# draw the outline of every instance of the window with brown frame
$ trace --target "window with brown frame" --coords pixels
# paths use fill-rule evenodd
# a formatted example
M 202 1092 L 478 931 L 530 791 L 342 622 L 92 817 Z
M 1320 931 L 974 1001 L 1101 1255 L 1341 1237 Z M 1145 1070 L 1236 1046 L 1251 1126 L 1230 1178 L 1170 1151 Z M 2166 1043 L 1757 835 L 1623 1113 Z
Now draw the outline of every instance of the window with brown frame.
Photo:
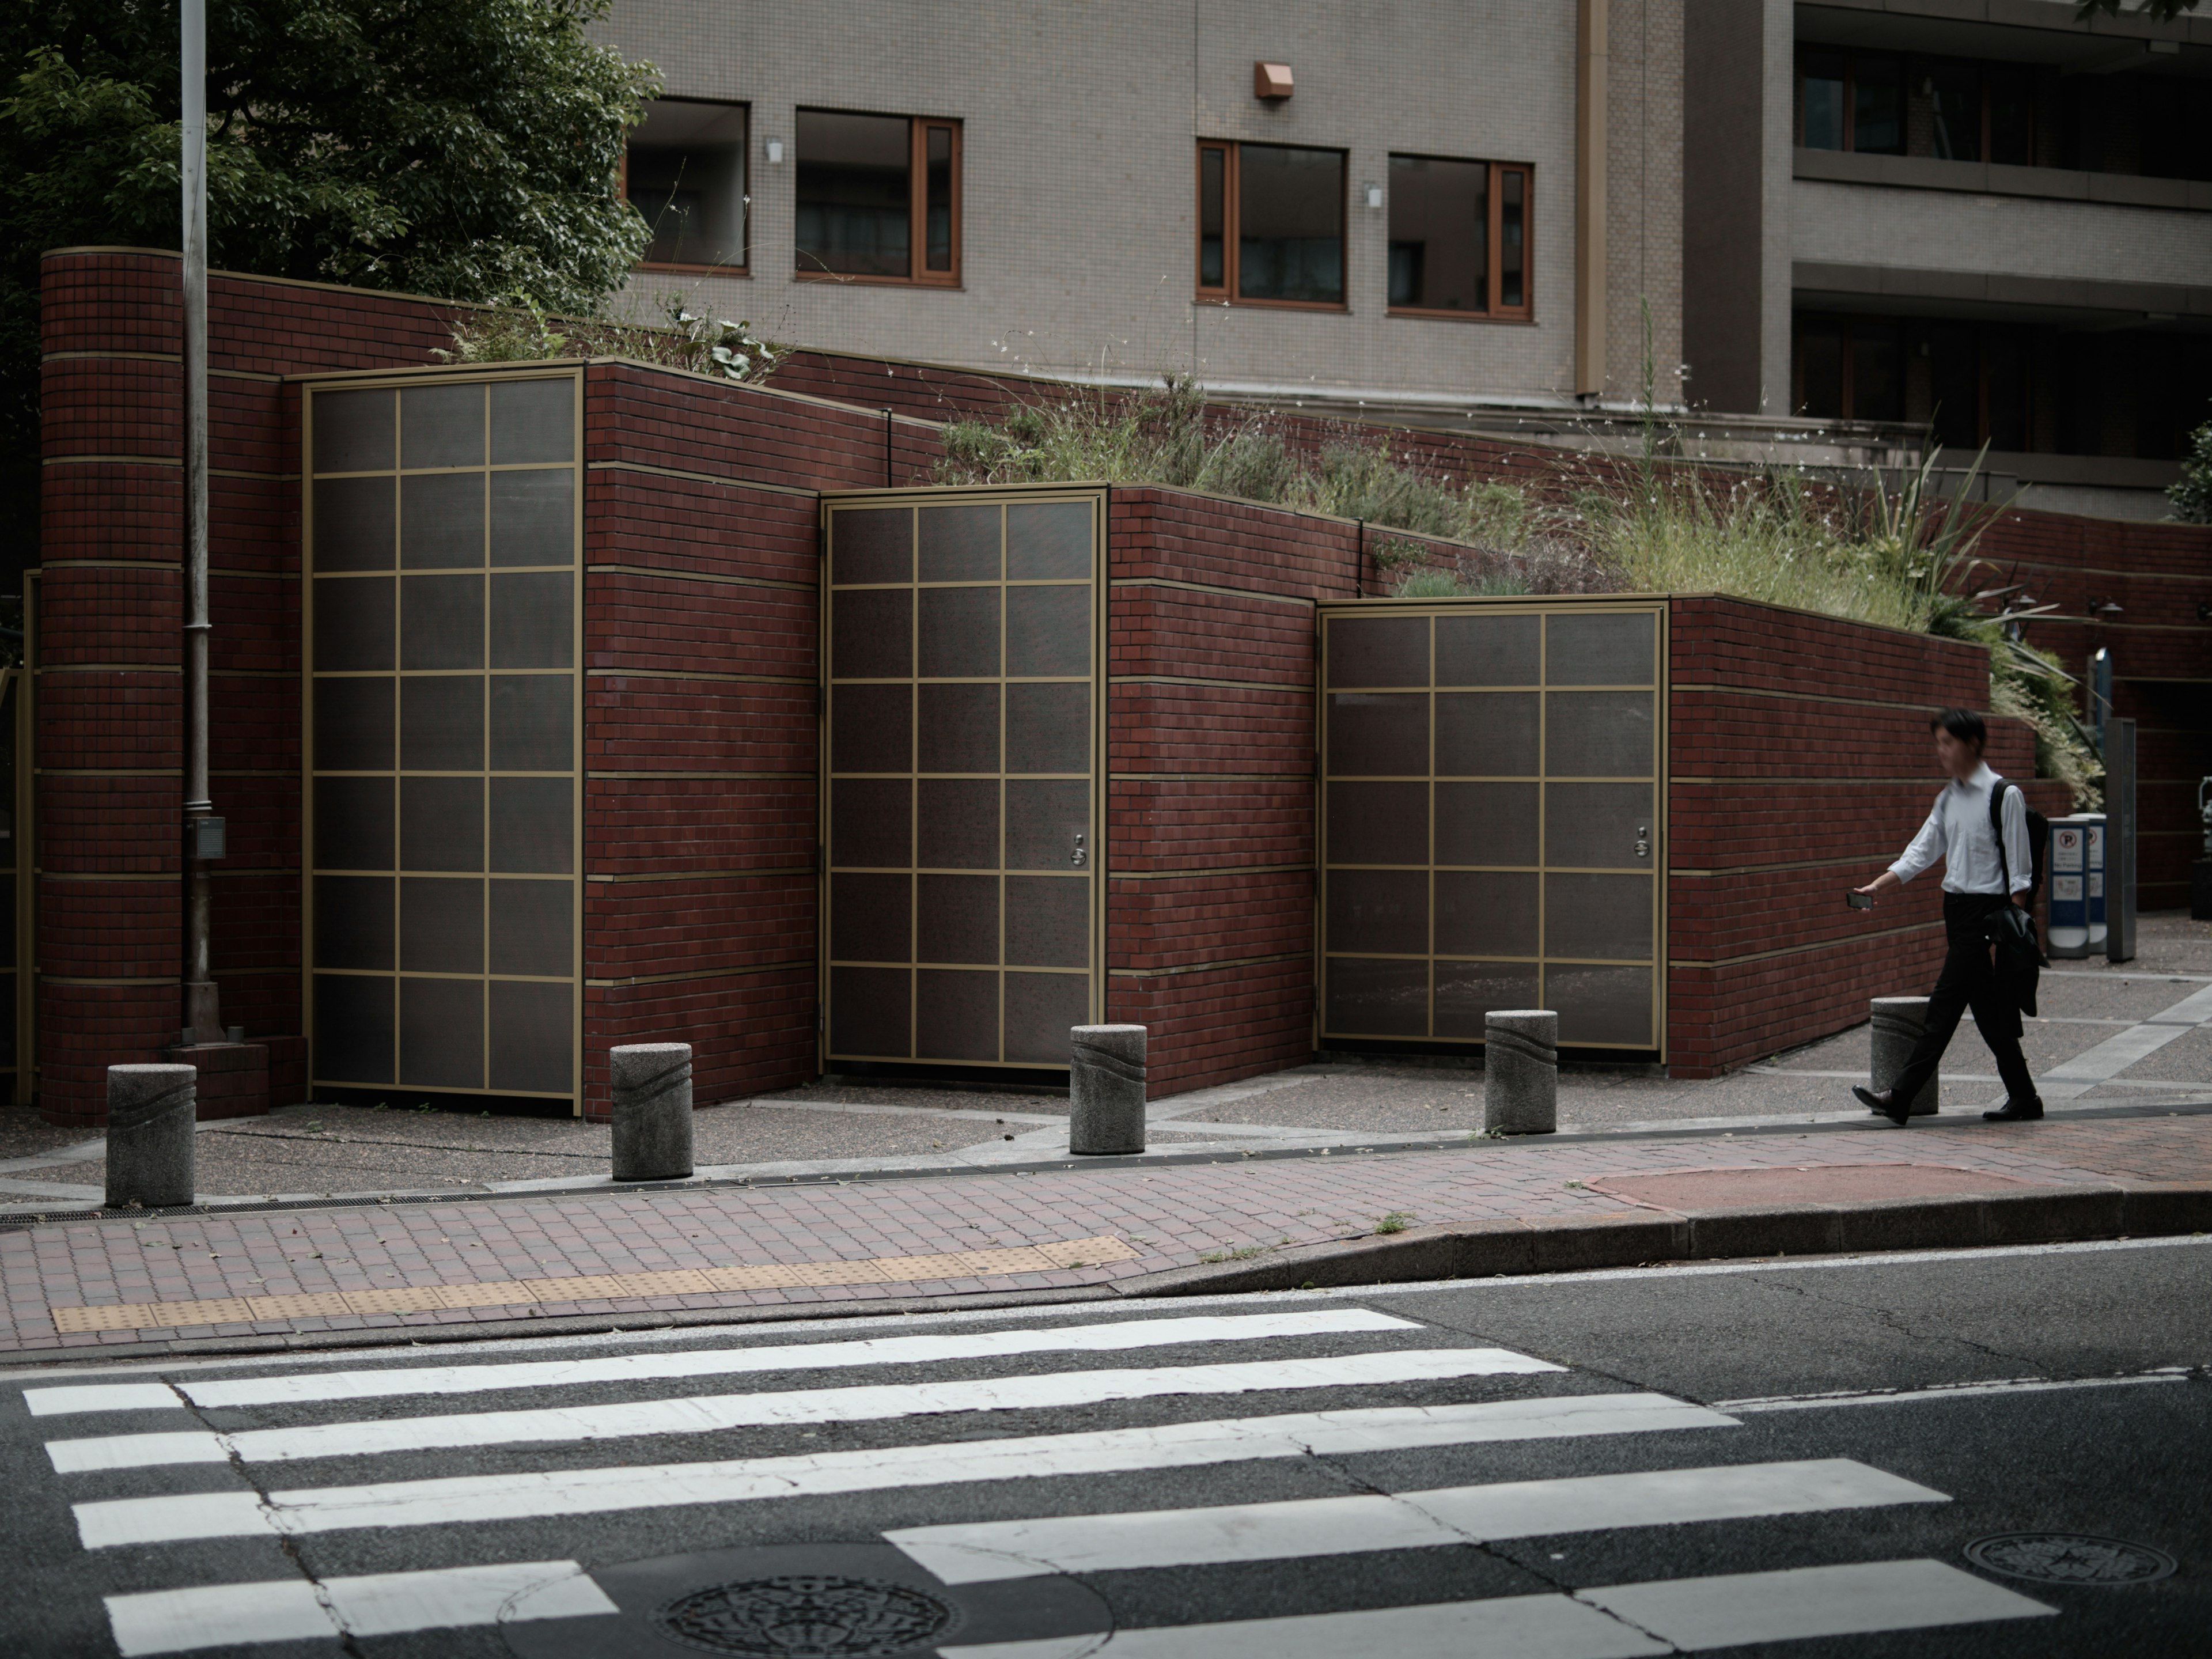
M 956 121 L 804 109 L 796 112 L 796 267 L 799 277 L 954 286 L 960 282 L 960 201 L 961 125 Z
M 1196 289 L 1199 298 L 1236 303 L 1340 310 L 1346 307 L 1345 256 L 1346 154 L 1337 149 L 1202 140 L 1198 148 Z
M 1904 62 L 1895 55 L 1807 46 L 1797 56 L 1800 145 L 1806 149 L 1896 155 L 1906 154 L 1906 108 Z
M 651 240 L 641 262 L 641 268 L 741 275 L 748 273 L 748 111 L 744 105 L 685 99 L 659 99 L 651 103 L 627 143 L 623 170 L 623 191 L 651 228 Z
M 1394 314 L 1524 320 L 1533 316 L 1533 284 L 1529 262 L 1532 169 L 1522 165 L 1392 154 L 1389 158 L 1388 307 Z

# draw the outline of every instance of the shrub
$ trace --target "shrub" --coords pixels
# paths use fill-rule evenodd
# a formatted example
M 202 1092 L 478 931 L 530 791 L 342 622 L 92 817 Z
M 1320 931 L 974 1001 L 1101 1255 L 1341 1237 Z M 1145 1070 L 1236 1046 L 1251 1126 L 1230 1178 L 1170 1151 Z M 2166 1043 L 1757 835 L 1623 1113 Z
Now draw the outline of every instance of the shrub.
M 2184 523 L 2212 524 L 2212 422 L 2209 422 L 2196 430 L 2182 463 L 2180 478 L 2167 489 L 2174 519 Z

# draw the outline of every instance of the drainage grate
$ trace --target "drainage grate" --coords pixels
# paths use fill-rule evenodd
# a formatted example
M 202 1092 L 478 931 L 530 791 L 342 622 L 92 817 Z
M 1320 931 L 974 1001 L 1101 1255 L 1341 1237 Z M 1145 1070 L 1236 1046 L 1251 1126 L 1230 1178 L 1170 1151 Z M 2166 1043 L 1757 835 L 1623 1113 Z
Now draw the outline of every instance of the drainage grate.
M 737 1582 L 691 1592 L 664 1605 L 653 1617 L 661 1634 L 696 1650 L 753 1659 L 876 1659 L 931 1647 L 962 1621 L 954 1607 L 921 1590 L 885 1580 L 814 1574 L 797 1574 Z
M 1984 1537 L 1966 1546 L 1965 1555 L 1976 1565 L 1997 1574 L 2045 1583 L 2112 1586 L 2145 1583 L 2164 1578 L 2178 1570 L 2173 1558 L 2147 1546 L 2094 1535 L 2049 1533 L 2016 1533 Z

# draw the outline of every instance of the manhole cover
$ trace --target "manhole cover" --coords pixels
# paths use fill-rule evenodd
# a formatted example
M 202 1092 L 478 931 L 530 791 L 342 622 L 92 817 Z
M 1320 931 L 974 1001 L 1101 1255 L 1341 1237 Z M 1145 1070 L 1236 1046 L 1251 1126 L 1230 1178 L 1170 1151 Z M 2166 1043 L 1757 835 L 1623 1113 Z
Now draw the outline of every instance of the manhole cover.
M 1985 1537 L 1968 1545 L 1964 1553 L 1977 1565 L 2002 1575 L 2042 1583 L 2105 1586 L 2139 1583 L 2163 1578 L 2177 1571 L 2174 1559 L 2149 1547 L 2100 1536 L 2051 1533 L 2017 1533 Z
M 932 1645 L 961 1620 L 951 1605 L 908 1584 L 824 1574 L 789 1574 L 714 1586 L 678 1597 L 658 1609 L 653 1620 L 665 1634 L 683 1644 L 708 1652 L 761 1659 L 875 1659 Z

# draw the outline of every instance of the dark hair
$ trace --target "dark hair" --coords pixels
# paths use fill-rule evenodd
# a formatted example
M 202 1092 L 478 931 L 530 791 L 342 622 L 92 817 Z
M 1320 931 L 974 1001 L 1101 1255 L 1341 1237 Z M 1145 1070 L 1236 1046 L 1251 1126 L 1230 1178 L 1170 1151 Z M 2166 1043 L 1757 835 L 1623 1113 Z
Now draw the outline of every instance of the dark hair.
M 1970 711 L 1954 708 L 1947 708 L 1939 712 L 1929 722 L 1929 730 L 1942 729 L 1958 741 L 1973 745 L 1978 750 L 1986 746 L 1987 727 L 1982 717 Z

